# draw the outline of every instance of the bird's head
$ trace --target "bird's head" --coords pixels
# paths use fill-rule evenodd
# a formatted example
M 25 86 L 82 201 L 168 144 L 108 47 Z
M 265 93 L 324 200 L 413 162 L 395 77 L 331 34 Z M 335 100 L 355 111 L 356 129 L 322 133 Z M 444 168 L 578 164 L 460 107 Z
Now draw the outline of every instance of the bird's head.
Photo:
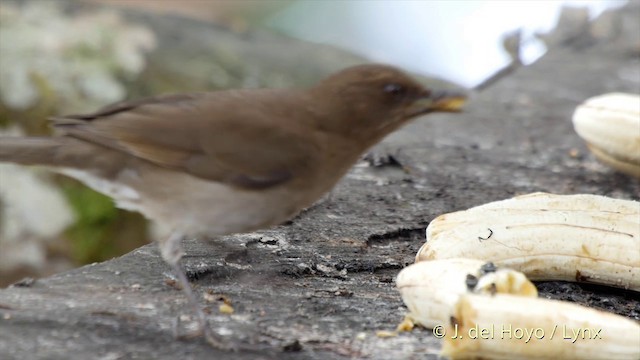
M 348 68 L 330 76 L 311 89 L 311 93 L 318 101 L 327 102 L 322 106 L 330 112 L 335 112 L 335 116 L 324 116 L 330 123 L 318 125 L 325 126 L 327 130 L 340 132 L 353 136 L 355 132 L 360 132 L 373 140 L 384 136 L 401 126 L 409 120 L 418 116 L 433 112 L 456 112 L 460 111 L 466 97 L 459 92 L 439 91 L 428 89 L 406 74 L 399 70 L 390 66 L 382 65 L 361 65 Z

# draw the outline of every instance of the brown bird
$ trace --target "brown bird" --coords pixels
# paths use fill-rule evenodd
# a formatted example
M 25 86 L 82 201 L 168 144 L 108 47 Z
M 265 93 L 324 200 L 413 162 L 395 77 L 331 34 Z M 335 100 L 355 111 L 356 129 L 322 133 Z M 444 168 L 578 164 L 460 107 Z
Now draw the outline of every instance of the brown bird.
M 173 269 L 200 322 L 201 328 L 209 342 L 218 347 L 225 345 L 209 331 L 204 315 L 179 264 L 182 254 L 180 240 L 186 236 L 212 236 L 254 231 L 283 223 L 327 193 L 361 156 L 369 148 L 385 136 L 416 116 L 438 111 L 458 111 L 464 102 L 463 95 L 429 90 L 399 70 L 385 65 L 360 65 L 340 71 L 308 89 L 248 89 L 162 96 L 111 105 L 91 114 L 67 116 L 53 119 L 53 126 L 62 133 L 59 137 L 0 138 L 0 161 L 51 167 L 55 171 L 68 175 L 113 198 L 119 207 L 140 212 L 148 218 L 169 226 L 173 231 L 172 235 L 158 241 L 163 258 Z

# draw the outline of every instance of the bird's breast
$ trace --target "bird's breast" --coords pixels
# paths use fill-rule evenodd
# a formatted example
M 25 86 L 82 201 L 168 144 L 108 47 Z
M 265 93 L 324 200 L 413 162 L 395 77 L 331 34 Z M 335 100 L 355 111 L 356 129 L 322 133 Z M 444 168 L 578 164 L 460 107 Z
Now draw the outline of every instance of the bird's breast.
M 113 198 L 118 207 L 139 212 L 168 230 L 178 230 L 186 234 L 196 236 L 213 236 L 247 232 L 281 224 L 292 217 L 315 200 L 308 189 L 298 187 L 278 186 L 269 189 L 251 190 L 241 189 L 222 183 L 203 179 L 181 172 L 163 168 L 150 164 L 139 163 L 139 167 L 126 169 L 109 180 L 84 170 L 65 170 L 60 172 L 79 180 L 95 190 Z

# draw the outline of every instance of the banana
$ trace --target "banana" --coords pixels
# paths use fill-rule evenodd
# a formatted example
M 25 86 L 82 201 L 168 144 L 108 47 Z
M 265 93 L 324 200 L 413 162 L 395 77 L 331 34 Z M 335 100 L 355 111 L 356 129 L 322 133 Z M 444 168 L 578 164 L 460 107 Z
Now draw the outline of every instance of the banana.
M 612 93 L 590 98 L 576 108 L 573 117 L 574 128 L 580 137 L 586 141 L 589 148 L 599 160 L 620 171 L 631 175 L 640 178 L 640 95 L 620 93 Z
M 577 305 L 560 301 L 503 294 L 492 296 L 472 294 L 460 295 L 445 333 L 440 333 L 444 340 L 441 355 L 453 359 L 573 359 L 608 360 L 621 359 L 635 360 L 640 359 L 640 325 L 630 319 Z
M 440 355 L 451 359 L 620 359 L 640 359 L 640 324 L 624 317 L 565 302 L 538 298 L 536 288 L 522 273 L 509 269 L 496 268 L 494 264 L 472 259 L 453 258 L 418 262 L 402 270 L 395 281 L 409 312 L 399 329 L 406 331 L 412 328 L 414 323 L 433 329 L 434 335 L 445 340 Z
M 426 229 L 427 241 L 418 252 L 416 261 L 451 258 L 468 258 L 494 262 L 498 266 L 511 268 L 524 273 L 530 280 L 560 280 L 589 282 L 620 287 L 640 291 L 640 202 L 622 200 L 593 195 L 556 195 L 544 193 L 534 193 L 483 205 L 466 210 L 442 215 L 433 220 Z
M 443 259 L 416 263 L 402 270 L 397 276 L 396 283 L 404 302 L 409 310 L 408 318 L 414 323 L 429 328 L 447 324 L 453 312 L 453 307 L 461 295 L 469 291 L 485 294 L 504 293 L 517 294 L 523 296 L 537 296 L 537 289 L 522 273 L 508 269 L 498 269 L 493 264 L 474 259 Z

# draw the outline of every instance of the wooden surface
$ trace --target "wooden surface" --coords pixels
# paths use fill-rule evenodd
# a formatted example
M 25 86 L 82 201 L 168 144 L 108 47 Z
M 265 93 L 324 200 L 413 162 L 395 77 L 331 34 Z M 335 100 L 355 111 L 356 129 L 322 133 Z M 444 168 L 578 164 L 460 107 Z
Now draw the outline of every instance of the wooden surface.
M 574 107 L 590 96 L 616 91 L 640 92 L 640 34 L 637 23 L 639 2 L 605 16 L 577 32 L 559 32 L 548 40 L 552 50 L 534 65 L 520 68 L 473 97 L 464 115 L 434 115 L 422 118 L 386 139 L 375 154 L 390 154 L 405 167 L 357 165 L 335 190 L 332 200 L 311 208 L 286 225 L 270 230 L 210 242 L 186 241 L 185 266 L 200 298 L 206 293 L 214 293 L 210 319 L 213 328 L 248 348 L 235 353 L 218 352 L 200 339 L 177 340 L 172 332 L 177 315 L 190 315 L 181 292 L 166 283 L 168 270 L 154 245 L 145 246 L 123 257 L 0 290 L 0 359 L 300 359 L 355 358 L 384 359 L 435 359 L 441 344 L 425 329 L 390 338 L 375 337 L 376 330 L 393 330 L 405 311 L 393 281 L 400 269 L 411 263 L 424 238 L 424 228 L 437 215 L 538 190 L 562 194 L 587 193 L 637 200 L 640 193 L 640 181 L 616 173 L 595 161 L 573 130 L 570 120 Z M 541 296 L 565 299 L 640 319 L 638 293 L 554 282 L 542 284 Z M 218 293 L 230 300 L 236 312 L 231 316 L 218 314 Z M 178 327 L 183 331 L 190 321 L 182 321 Z

